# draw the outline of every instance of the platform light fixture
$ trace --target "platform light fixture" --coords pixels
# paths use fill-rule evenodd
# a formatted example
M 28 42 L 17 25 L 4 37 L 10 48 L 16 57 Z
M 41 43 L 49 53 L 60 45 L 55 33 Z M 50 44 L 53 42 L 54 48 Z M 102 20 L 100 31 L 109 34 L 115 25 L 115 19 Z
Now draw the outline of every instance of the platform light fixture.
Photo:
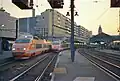
M 13 5 L 14 4 L 21 9 L 33 9 L 33 4 L 34 6 L 33 1 L 34 0 L 12 0 Z
M 79 16 L 78 12 L 75 10 L 75 12 L 74 16 Z M 69 10 L 66 15 L 66 16 L 70 16 Z M 74 7 L 75 9 L 75 6 Z
M 119 8 L 120 6 L 120 0 L 111 0 L 111 8 Z
M 64 0 L 48 0 L 48 1 L 52 8 L 63 8 L 64 2 Z

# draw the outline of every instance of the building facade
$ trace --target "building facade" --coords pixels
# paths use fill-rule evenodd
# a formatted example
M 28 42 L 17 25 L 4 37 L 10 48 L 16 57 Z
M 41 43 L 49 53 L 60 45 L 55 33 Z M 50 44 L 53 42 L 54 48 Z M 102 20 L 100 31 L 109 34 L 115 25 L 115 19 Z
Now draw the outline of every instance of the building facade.
M 71 19 L 70 19 L 57 11 L 52 9 L 47 9 L 45 12 L 41 13 L 41 15 L 44 19 L 44 21 L 46 25 L 46 26 L 48 29 L 48 36 L 50 37 L 54 36 L 52 37 L 59 37 L 57 38 L 64 37 L 69 37 L 70 39 L 71 31 Z M 76 23 L 74 24 L 74 28 L 75 32 L 74 30 L 75 38 L 79 37 L 78 34 L 78 28 Z M 42 22 L 41 24 L 43 24 Z
M 36 34 L 35 28 L 36 26 L 36 17 L 29 17 L 27 18 L 21 18 L 20 17 L 18 26 L 19 30 L 19 34 L 24 32 L 25 33 L 29 33 L 34 35 L 35 34 Z
M 45 25 L 44 26 L 48 28 L 48 36 L 50 37 L 54 36 L 55 37 L 62 37 L 69 36 L 68 33 L 67 35 L 65 30 L 67 30 L 66 23 L 66 18 L 68 17 L 66 17 L 62 14 L 55 10 L 49 9 L 48 8 L 45 12 L 41 13 L 41 16 L 45 18 L 44 19 Z
M 41 15 L 37 15 L 36 17 L 31 18 L 30 17 L 28 22 L 28 18 L 23 18 L 19 20 L 19 24 L 20 32 L 27 32 L 32 34 L 36 34 L 40 36 L 41 37 L 50 39 L 50 40 L 54 38 L 55 39 L 59 38 L 57 39 L 69 38 L 70 40 L 71 30 L 71 19 L 70 19 L 57 11 L 52 9 L 47 9 L 47 10 L 41 13 Z M 89 40 L 89 38 L 92 33 L 83 27 L 82 26 L 78 26 L 75 22 L 74 24 L 74 33 L 75 39 L 78 39 L 80 41 L 85 41 L 85 42 Z M 30 25 L 27 25 L 28 24 Z
M 43 26 L 41 27 L 47 27 L 48 32 L 48 36 L 51 37 L 51 36 L 58 37 L 66 37 L 70 38 L 71 32 L 71 19 L 70 19 L 62 14 L 55 10 L 49 9 L 48 8 L 45 12 L 41 13 L 41 15 L 44 19 L 44 22 L 40 24 L 44 24 L 45 22 L 45 25 Z M 92 32 L 88 30 L 81 26 L 78 26 L 75 22 L 74 25 L 74 33 L 75 39 L 79 39 L 77 40 L 88 42 L 90 37 L 92 36 Z
M 3 39 L 5 39 L 9 41 L 11 47 L 13 45 L 10 43 L 16 39 L 16 34 L 17 36 L 16 31 L 16 22 L 17 18 L 10 16 L 11 15 L 4 10 L 5 9 L 0 9 L 0 52 L 1 54 L 4 50 L 7 51 L 9 50 L 7 49 L 7 50 L 4 48 L 2 48 L 2 45 L 6 43 L 2 43 Z M 7 48 L 8 46 L 9 46 L 8 44 Z
M 16 22 L 17 18 L 10 16 L 10 14 L 4 11 L 1 11 L 0 9 L 0 37 L 3 38 L 8 38 L 12 39 L 16 38 Z
M 90 31 L 82 26 L 79 25 L 78 27 L 79 29 L 78 28 L 78 33 L 80 40 L 79 38 L 80 41 L 85 43 L 89 43 L 90 38 L 92 37 L 92 31 Z

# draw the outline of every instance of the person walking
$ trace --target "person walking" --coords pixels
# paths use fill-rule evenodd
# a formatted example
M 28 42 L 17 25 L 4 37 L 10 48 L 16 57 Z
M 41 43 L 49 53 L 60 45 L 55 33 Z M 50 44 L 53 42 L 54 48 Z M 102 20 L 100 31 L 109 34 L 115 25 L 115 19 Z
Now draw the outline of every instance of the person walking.
M 9 44 L 8 40 L 4 39 L 2 41 L 2 47 L 3 51 L 9 51 Z
M 6 51 L 9 51 L 10 49 L 10 45 L 8 40 L 6 40 Z

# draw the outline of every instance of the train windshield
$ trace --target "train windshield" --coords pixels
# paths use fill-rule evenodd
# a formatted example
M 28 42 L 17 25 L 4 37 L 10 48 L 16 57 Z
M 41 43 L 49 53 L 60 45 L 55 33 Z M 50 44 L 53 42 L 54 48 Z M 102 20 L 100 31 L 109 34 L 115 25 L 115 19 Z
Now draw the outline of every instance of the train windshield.
M 59 45 L 61 43 L 57 42 L 53 42 L 53 45 Z
M 30 41 L 30 39 L 18 39 L 14 42 L 17 43 L 29 43 Z

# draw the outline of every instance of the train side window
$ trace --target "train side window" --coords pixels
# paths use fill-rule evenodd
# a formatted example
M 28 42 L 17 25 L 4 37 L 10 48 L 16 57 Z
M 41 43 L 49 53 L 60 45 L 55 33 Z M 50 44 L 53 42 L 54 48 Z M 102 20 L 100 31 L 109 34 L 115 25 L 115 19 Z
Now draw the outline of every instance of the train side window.
M 36 44 L 36 48 L 42 48 L 42 44 Z
M 43 47 L 46 48 L 46 44 L 44 44 Z
M 117 44 L 120 45 L 120 43 Z
M 51 49 L 53 47 L 51 45 L 47 45 L 49 46 L 47 47 Z
M 46 43 L 46 48 L 48 48 L 48 45 Z

